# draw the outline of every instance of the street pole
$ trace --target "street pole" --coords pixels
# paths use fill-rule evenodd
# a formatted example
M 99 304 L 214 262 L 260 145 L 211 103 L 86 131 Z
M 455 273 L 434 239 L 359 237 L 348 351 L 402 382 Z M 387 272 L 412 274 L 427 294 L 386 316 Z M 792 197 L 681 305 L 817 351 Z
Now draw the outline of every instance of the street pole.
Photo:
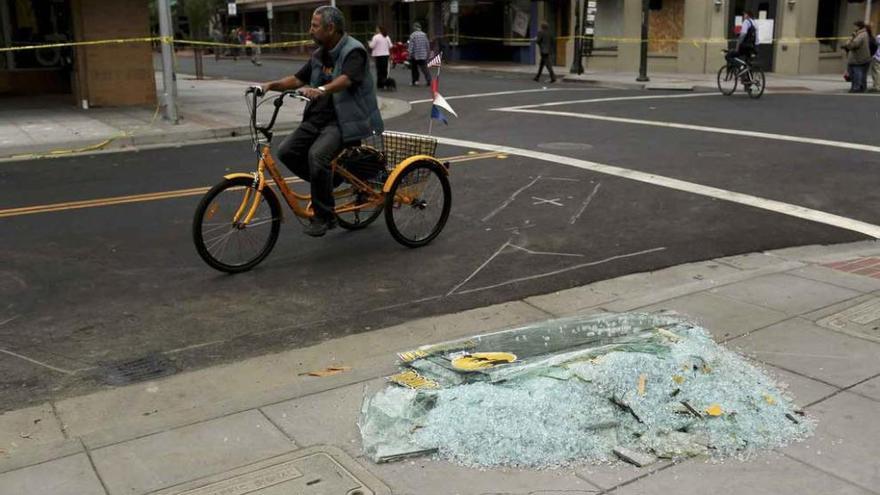
M 332 7 L 336 7 L 336 0 L 331 0 L 330 4 Z
M 176 93 L 176 78 L 173 67 L 171 19 L 168 0 L 159 0 L 157 3 L 160 28 L 162 59 L 163 85 L 163 102 L 165 105 L 165 118 L 174 124 L 178 124 L 178 117 L 175 97 Z
M 640 60 L 639 75 L 636 80 L 639 82 L 646 82 L 650 80 L 647 75 L 648 45 L 649 0 L 642 0 L 642 20 L 640 42 Z
M 575 26 L 574 31 L 573 58 L 569 73 L 581 75 L 584 72 L 582 60 L 583 36 L 583 28 L 581 23 L 582 17 L 581 12 L 583 0 L 577 0 L 575 4 Z
M 866 0 L 865 17 L 865 18 L 864 22 L 869 25 L 870 25 L 872 4 L 872 0 Z

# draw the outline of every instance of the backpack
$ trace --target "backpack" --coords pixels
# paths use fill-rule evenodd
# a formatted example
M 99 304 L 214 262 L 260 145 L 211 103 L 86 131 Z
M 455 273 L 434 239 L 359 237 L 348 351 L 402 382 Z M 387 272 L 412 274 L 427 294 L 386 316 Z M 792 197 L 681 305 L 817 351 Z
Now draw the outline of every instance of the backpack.
M 871 56 L 875 56 L 877 52 L 878 48 L 878 42 L 876 38 L 869 33 L 868 34 L 868 45 Z
M 750 48 L 755 48 L 757 41 L 757 32 L 756 27 L 754 21 L 750 19 L 749 22 L 749 27 L 745 37 L 742 43 L 743 46 Z

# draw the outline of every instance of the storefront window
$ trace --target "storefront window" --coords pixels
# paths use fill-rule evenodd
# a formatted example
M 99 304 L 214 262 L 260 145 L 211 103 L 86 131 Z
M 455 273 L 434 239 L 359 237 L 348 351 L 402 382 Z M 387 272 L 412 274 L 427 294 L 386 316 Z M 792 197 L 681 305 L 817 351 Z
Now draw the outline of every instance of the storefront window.
M 2 9 L 4 16 L 3 23 L 9 30 L 9 41 L 12 46 L 22 46 L 45 43 L 63 43 L 71 40 L 70 29 L 70 9 L 68 0 L 39 1 L 35 0 L 0 0 L 6 4 Z M 43 68 L 69 66 L 71 62 L 70 49 L 53 49 L 14 51 L 13 59 L 15 68 Z
M 599 0 L 597 3 L 595 17 L 595 37 L 593 48 L 594 51 L 616 51 L 618 47 L 618 39 L 622 37 L 623 33 L 624 13 L 624 0 Z
M 841 0 L 819 0 L 816 29 L 816 36 L 819 40 L 820 52 L 828 53 L 837 51 L 838 44 L 837 40 L 829 39 L 838 36 L 838 28 L 841 9 Z

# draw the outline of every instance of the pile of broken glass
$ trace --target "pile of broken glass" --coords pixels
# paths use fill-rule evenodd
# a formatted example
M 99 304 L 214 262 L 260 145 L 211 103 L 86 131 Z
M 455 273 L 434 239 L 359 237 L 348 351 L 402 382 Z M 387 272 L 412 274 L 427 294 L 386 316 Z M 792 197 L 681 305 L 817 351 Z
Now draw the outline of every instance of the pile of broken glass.
M 812 433 L 814 421 L 803 414 L 770 376 L 739 355 L 716 344 L 706 330 L 676 315 L 628 313 L 563 318 L 424 347 L 399 354 L 402 372 L 389 378 L 389 385 L 364 401 L 359 422 L 365 454 L 377 463 L 415 455 L 432 454 L 463 465 L 477 467 L 503 466 L 541 468 L 620 459 L 642 466 L 661 458 L 700 456 L 745 458 L 804 438 Z

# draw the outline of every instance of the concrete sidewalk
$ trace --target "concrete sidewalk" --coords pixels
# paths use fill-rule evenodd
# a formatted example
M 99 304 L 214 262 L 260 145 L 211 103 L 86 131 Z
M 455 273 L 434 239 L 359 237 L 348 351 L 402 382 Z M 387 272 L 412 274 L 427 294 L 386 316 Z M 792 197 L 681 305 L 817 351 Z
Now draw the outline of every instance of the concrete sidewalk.
M 875 420 L 880 398 L 880 243 L 869 241 L 838 246 L 812 246 L 730 257 L 618 278 L 558 292 L 362 333 L 304 348 L 72 398 L 0 415 L 0 493 L 5 495 L 176 494 L 363 494 L 605 493 L 659 493 L 876 494 L 880 485 L 880 425 Z M 718 464 L 697 458 L 676 463 L 664 462 L 640 469 L 626 465 L 593 465 L 546 471 L 472 470 L 425 457 L 378 465 L 363 457 L 356 422 L 363 396 L 384 386 L 384 377 L 396 371 L 396 352 L 417 346 L 564 315 L 605 311 L 675 310 L 701 323 L 724 345 L 743 352 L 785 383 L 798 404 L 819 421 L 815 437 L 749 462 L 731 460 Z M 351 369 L 323 378 L 304 374 L 334 366 Z
M 163 120 L 160 107 L 95 108 L 84 110 L 72 106 L 68 98 L 59 96 L 43 96 L 39 98 L 18 98 L 5 100 L 0 113 L 0 159 L 20 159 L 62 156 L 77 152 L 123 149 L 156 145 L 191 144 L 195 142 L 247 135 L 249 115 L 243 95 L 249 82 L 230 80 L 197 80 L 192 76 L 178 74 L 178 105 L 181 119 L 177 126 Z M 280 114 L 275 130 L 286 131 L 294 129 L 301 119 L 304 104 L 288 99 Z M 409 112 L 409 104 L 399 99 L 380 97 L 380 109 L 386 119 Z M 258 121 L 268 122 L 273 108 L 270 103 L 259 108 Z M 157 72 L 157 89 L 162 87 L 161 74 Z

